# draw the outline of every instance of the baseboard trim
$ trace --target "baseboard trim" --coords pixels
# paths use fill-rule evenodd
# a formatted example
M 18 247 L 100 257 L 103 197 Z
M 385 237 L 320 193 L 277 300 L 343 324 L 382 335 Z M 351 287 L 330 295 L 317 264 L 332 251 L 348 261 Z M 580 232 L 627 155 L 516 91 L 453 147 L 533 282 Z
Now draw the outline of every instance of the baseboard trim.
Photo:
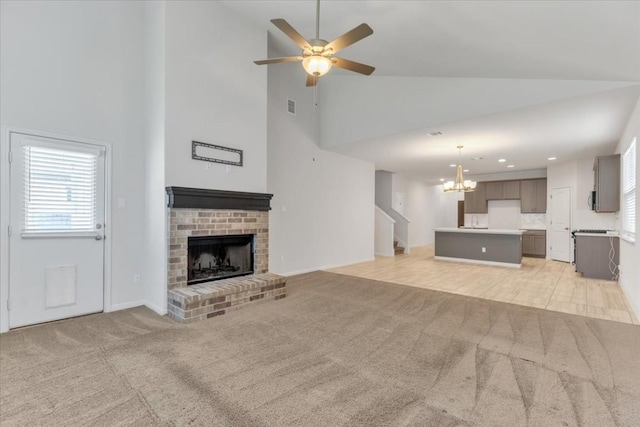
M 387 253 L 377 252 L 373 254 L 376 256 L 392 257 L 396 255 L 392 252 L 393 253 Z
M 323 270 L 327 270 L 361 263 L 366 262 L 374 261 L 376 258 L 367 258 L 367 259 L 345 263 L 332 265 L 322 266 L 313 268 L 298 270 L 290 272 L 284 273 L 274 273 L 287 277 L 302 274 Z
M 123 303 L 115 304 L 114 304 L 107 308 L 105 306 L 104 312 L 112 312 L 142 306 L 144 306 L 146 301 L 140 300 L 136 301 L 132 301 Z
M 162 309 L 156 305 L 145 300 L 137 300 L 139 301 L 134 301 L 117 304 L 112 305 L 108 308 L 105 308 L 104 312 L 113 312 L 133 308 L 143 306 L 145 306 L 160 315 L 164 315 L 167 313 L 167 309 Z
M 167 314 L 167 310 L 166 308 L 162 308 L 148 301 L 146 301 L 145 300 L 144 305 L 158 314 L 162 316 L 166 315 Z
M 484 265 L 504 267 L 513 268 L 521 268 L 521 264 L 506 263 L 500 262 L 489 261 L 479 260 L 466 259 L 462 258 L 444 257 L 440 256 L 434 256 L 434 259 L 437 260 L 452 262 L 457 262 L 475 264 L 480 264 Z

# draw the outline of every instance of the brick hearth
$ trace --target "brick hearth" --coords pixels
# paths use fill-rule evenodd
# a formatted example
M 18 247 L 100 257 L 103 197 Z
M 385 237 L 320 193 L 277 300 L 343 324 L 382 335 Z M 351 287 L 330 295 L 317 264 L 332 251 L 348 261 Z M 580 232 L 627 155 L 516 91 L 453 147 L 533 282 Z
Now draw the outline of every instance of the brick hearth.
M 262 199 L 255 202 L 254 193 L 239 193 L 169 187 L 166 191 L 170 194 L 169 217 L 168 297 L 168 315 L 175 320 L 182 322 L 190 322 L 227 313 L 251 304 L 284 298 L 286 294 L 286 278 L 268 273 L 269 240 L 268 231 L 268 201 L 272 195 L 255 194 Z M 188 238 L 192 236 L 220 236 L 250 234 L 254 236 L 254 274 L 250 275 L 219 280 L 187 286 L 188 266 Z M 239 206 L 247 209 L 229 209 L 237 200 Z M 264 196 L 268 196 L 266 204 L 264 206 Z M 221 205 L 225 209 L 214 209 Z M 256 207 L 251 203 L 260 203 Z

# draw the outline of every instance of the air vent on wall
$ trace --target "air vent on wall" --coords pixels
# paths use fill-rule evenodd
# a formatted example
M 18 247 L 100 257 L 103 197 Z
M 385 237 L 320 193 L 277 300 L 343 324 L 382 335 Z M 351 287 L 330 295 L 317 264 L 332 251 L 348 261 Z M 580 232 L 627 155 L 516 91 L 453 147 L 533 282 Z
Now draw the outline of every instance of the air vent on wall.
M 296 103 L 295 101 L 291 99 L 287 99 L 287 111 L 291 114 L 295 115 L 296 114 L 295 109 L 296 111 Z

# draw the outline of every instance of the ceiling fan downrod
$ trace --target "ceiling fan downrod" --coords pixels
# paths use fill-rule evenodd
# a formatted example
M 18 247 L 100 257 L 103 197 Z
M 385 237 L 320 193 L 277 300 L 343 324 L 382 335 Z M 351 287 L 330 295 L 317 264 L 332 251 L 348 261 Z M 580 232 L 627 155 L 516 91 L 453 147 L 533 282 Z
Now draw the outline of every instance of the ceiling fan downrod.
M 320 13 L 320 0 L 317 0 L 316 15 L 316 39 L 319 39 L 319 31 L 320 19 L 319 17 Z

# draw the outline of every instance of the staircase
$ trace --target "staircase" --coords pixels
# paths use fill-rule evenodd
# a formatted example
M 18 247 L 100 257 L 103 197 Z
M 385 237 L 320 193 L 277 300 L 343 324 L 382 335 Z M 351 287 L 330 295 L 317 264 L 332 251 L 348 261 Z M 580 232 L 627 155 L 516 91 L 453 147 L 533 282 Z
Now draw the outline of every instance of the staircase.
M 394 240 L 393 246 L 394 248 L 394 254 L 397 255 L 401 255 L 405 253 L 405 248 L 400 246 L 398 246 L 398 241 Z

